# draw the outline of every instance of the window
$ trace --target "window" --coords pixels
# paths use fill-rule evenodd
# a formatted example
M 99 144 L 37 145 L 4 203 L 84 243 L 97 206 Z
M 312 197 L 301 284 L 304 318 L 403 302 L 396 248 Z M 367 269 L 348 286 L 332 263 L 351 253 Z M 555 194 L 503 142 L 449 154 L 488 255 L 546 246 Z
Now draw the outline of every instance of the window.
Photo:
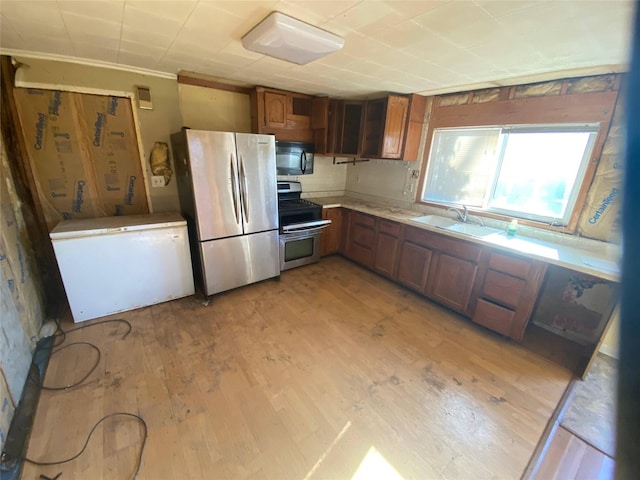
M 458 205 L 462 204 L 500 214 L 559 225 L 567 225 L 576 201 L 595 141 L 599 125 L 533 125 L 434 129 L 433 137 L 422 194 L 422 201 Z

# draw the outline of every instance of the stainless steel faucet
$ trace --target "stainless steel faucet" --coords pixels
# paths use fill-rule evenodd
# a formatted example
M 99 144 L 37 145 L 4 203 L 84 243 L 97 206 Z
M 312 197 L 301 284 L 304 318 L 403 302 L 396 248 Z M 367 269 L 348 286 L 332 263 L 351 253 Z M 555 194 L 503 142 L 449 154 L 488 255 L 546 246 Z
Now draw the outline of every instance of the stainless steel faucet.
M 466 223 L 468 220 L 468 211 L 466 205 L 462 205 L 463 209 L 463 212 L 460 211 L 460 209 L 453 207 L 448 208 L 447 211 L 453 211 L 456 213 L 458 220 L 463 221 L 461 222 Z

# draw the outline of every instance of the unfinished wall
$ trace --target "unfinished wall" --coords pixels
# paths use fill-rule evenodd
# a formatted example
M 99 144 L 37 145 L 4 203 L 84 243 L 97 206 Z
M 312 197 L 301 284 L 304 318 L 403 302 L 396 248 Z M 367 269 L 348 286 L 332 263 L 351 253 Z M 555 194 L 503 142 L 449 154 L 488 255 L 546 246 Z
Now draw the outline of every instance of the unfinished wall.
M 34 262 L 35 257 L 30 244 L 21 210 L 21 203 L 16 194 L 4 146 L 0 141 L 1 164 L 0 169 L 0 222 L 2 226 L 0 236 L 0 366 L 2 374 L 0 380 L 0 442 L 3 446 L 15 407 L 20 399 L 41 325 L 44 319 L 44 298 L 40 276 Z
M 586 237 L 611 242 L 617 242 L 620 236 L 620 225 L 619 218 L 621 195 L 622 169 L 621 147 L 623 140 L 623 118 L 621 106 L 624 102 L 624 95 L 618 95 L 615 113 L 604 146 L 596 175 L 587 194 L 584 208 L 579 212 L 581 220 L 578 225 L 577 232 Z M 421 170 L 428 154 L 425 149 L 427 122 L 424 127 L 422 145 L 418 162 L 405 162 L 385 160 L 373 160 L 347 167 L 346 193 L 364 194 L 380 198 L 382 200 L 415 202 L 420 185 L 418 179 L 412 177 L 411 170 Z M 542 97 L 603 92 L 615 92 L 619 87 L 619 75 L 604 75 L 599 76 L 560 80 L 540 83 L 449 94 L 434 97 L 433 105 L 452 107 L 466 105 L 488 105 L 507 100 L 516 100 L 525 101 Z M 426 118 L 430 119 L 432 111 L 428 103 Z
M 153 110 L 138 109 L 134 99 L 134 118 L 137 117 L 141 147 L 147 178 L 151 177 L 149 157 L 155 142 L 171 143 L 168 136 L 181 128 L 182 122 L 179 109 L 178 86 L 177 80 L 106 68 L 88 66 L 71 63 L 29 58 L 15 58 L 23 64 L 16 73 L 16 86 L 76 91 L 87 93 L 121 96 L 133 95 L 136 85 L 150 87 L 153 106 Z M 152 188 L 147 183 L 147 188 L 150 193 L 151 208 L 154 212 L 179 211 L 179 203 L 176 182 L 172 179 L 167 186 Z

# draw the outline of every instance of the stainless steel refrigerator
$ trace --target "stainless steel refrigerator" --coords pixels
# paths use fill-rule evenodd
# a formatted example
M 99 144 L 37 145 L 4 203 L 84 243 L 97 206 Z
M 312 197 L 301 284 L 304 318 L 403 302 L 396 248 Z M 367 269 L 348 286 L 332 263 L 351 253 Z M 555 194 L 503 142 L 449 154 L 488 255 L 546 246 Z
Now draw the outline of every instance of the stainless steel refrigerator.
M 277 190 L 274 137 L 269 135 L 193 130 L 186 128 L 171 136 L 182 213 L 187 218 L 192 246 L 193 263 L 196 282 L 206 296 L 256 282 L 279 275 Z

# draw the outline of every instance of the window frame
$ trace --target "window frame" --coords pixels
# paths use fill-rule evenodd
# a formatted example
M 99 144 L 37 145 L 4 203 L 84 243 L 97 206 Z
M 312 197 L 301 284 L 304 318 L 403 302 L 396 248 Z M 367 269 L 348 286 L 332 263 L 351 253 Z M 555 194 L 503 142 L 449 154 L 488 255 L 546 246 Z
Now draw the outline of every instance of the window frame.
M 499 130 L 494 169 L 490 183 L 487 185 L 481 206 L 466 206 L 478 212 L 505 216 L 511 218 L 566 227 L 576 206 L 579 193 L 596 143 L 600 125 L 592 123 L 588 124 L 539 124 L 517 125 L 491 125 L 460 127 L 439 127 L 433 129 L 431 146 L 426 158 L 425 170 L 419 198 L 420 203 L 436 204 L 449 207 L 460 205 L 455 202 L 439 202 L 435 200 L 424 199 L 429 171 L 429 162 L 433 153 L 433 139 L 438 132 L 455 130 L 460 131 Z M 589 137 L 567 201 L 567 209 L 562 217 L 553 217 L 505 208 L 490 205 L 495 196 L 509 141 L 508 137 L 512 134 L 527 133 L 568 133 L 572 132 L 589 133 Z
M 473 103 L 474 92 L 461 93 L 468 96 L 466 103 L 446 104 L 447 95 L 435 96 L 425 138 L 423 156 L 414 203 L 444 209 L 449 207 L 445 204 L 422 201 L 424 183 L 434 130 L 440 128 L 485 127 L 496 125 L 563 124 L 567 123 L 600 125 L 592 152 L 567 226 L 560 226 L 524 219 L 519 223 L 564 233 L 576 234 L 578 222 L 584 209 L 588 191 L 592 183 L 609 129 L 618 94 L 618 84 L 612 90 L 603 92 L 564 94 L 513 99 L 517 87 L 498 87 L 498 100 L 481 103 Z M 469 210 L 476 215 L 506 221 L 511 220 L 508 216 L 471 208 Z

